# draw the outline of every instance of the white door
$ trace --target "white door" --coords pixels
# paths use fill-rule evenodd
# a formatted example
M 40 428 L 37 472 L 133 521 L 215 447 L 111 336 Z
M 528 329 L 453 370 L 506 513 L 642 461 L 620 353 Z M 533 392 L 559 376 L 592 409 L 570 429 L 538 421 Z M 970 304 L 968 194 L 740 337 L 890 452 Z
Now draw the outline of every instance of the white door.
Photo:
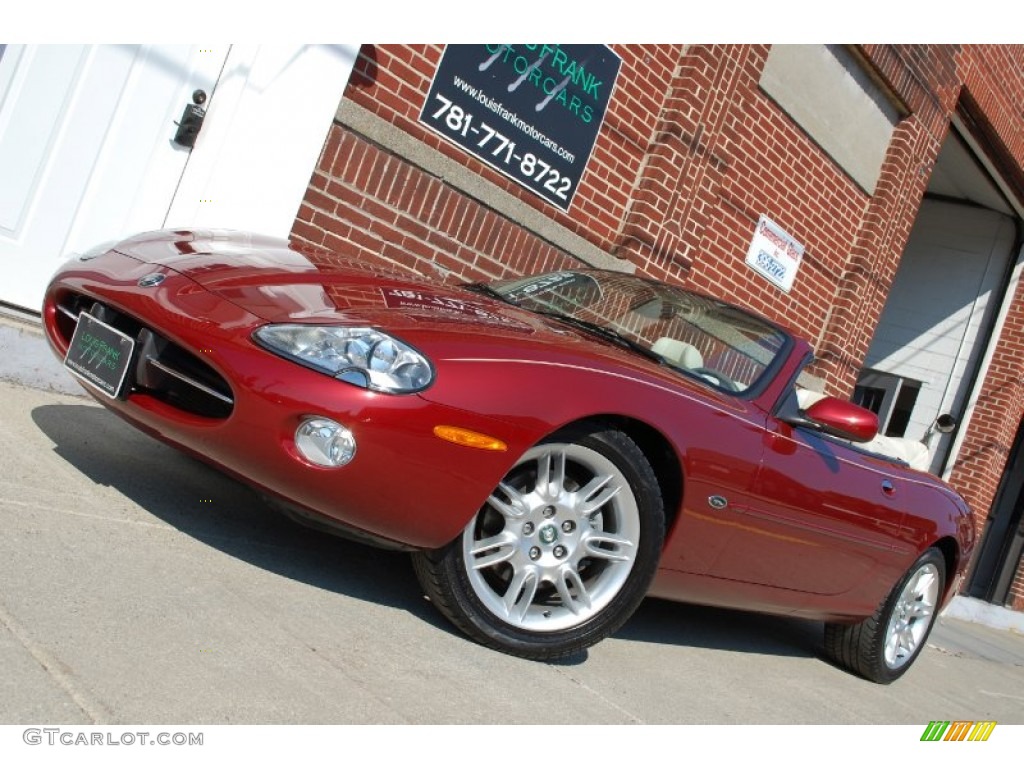
M 211 96 L 226 59 L 229 46 L 111 45 L 0 45 L 0 301 L 38 312 L 49 276 L 67 257 L 109 240 L 163 226 L 189 157 L 189 150 L 174 143 L 176 124 L 196 89 Z

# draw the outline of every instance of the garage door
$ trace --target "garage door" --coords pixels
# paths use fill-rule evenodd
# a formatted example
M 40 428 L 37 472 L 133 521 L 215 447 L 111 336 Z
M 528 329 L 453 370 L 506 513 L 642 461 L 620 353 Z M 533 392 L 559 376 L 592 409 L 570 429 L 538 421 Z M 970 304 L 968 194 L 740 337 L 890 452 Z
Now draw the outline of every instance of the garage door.
M 966 204 L 925 199 L 912 232 L 865 363 L 866 369 L 859 380 L 860 397 L 873 397 L 887 432 L 919 440 L 940 413 L 960 414 L 970 386 L 972 374 L 988 340 L 983 337 L 990 311 L 995 311 L 1000 298 L 997 294 L 1015 243 L 1015 220 L 1002 213 Z M 936 462 L 941 461 L 944 451 L 937 445 Z

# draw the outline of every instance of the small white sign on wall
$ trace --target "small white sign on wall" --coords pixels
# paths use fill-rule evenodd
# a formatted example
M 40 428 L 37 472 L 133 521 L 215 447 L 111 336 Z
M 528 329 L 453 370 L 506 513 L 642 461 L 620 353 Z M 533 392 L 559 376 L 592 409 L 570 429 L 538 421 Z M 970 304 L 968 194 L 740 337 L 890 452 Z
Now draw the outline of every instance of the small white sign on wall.
M 759 219 L 746 259 L 748 265 L 771 282 L 787 292 L 791 289 L 801 262 L 805 247 L 763 214 Z

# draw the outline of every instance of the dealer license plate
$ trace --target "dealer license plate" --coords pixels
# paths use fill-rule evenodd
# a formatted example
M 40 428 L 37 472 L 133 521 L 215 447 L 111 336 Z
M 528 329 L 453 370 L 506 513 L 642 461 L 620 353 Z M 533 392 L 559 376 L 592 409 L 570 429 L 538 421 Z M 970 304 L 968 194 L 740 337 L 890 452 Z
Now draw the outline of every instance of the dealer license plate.
M 134 342 L 132 338 L 83 311 L 79 318 L 64 364 L 71 372 L 111 398 L 116 398 L 121 392 L 132 357 Z

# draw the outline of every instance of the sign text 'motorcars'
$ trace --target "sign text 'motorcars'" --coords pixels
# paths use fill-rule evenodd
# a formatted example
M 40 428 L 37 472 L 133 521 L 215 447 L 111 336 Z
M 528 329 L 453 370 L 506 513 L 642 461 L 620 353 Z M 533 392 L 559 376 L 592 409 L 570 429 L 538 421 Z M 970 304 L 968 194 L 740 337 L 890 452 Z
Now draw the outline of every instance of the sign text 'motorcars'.
M 500 172 L 564 210 L 568 210 L 593 149 L 622 60 L 605 45 L 559 44 L 481 44 L 446 46 L 420 114 L 421 122 Z

